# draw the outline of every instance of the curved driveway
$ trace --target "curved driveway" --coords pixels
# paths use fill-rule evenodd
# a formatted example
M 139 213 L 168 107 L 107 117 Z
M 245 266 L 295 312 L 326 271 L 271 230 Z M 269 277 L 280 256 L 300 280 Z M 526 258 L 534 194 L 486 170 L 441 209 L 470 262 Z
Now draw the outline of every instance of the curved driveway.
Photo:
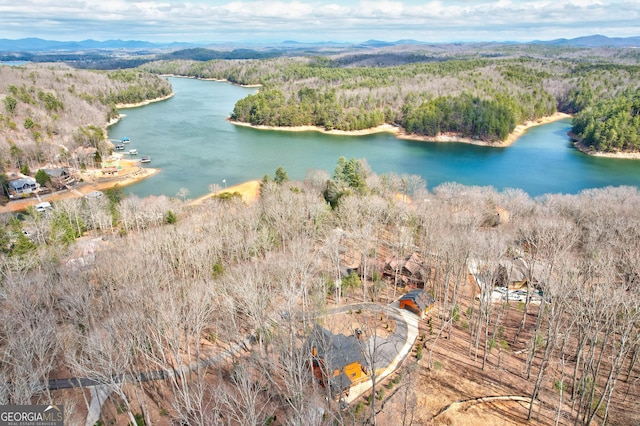
M 389 305 L 381 305 L 373 303 L 361 303 L 337 307 L 330 310 L 327 315 L 334 315 L 359 309 L 388 314 L 396 321 L 396 327 L 392 334 L 386 338 L 378 336 L 373 336 L 368 339 L 363 350 L 366 360 L 375 367 L 377 383 L 396 370 L 411 351 L 418 335 L 418 326 L 419 320 L 418 316 L 408 311 L 399 309 L 397 301 Z M 349 396 L 345 398 L 345 402 L 350 403 L 372 388 L 372 380 L 369 379 L 350 388 Z
M 419 318 L 414 314 L 408 311 L 399 309 L 397 301 L 389 305 L 381 305 L 373 303 L 361 303 L 342 306 L 331 309 L 326 315 L 333 315 L 359 309 L 387 314 L 395 320 L 396 327 L 392 334 L 386 338 L 379 336 L 373 336 L 368 339 L 363 350 L 366 359 L 375 367 L 376 375 L 376 382 L 380 381 L 397 369 L 411 351 L 418 335 L 418 328 Z M 89 378 L 54 379 L 48 380 L 47 387 L 51 390 L 79 387 L 101 388 L 106 391 L 109 384 L 132 383 L 166 379 L 177 374 L 171 370 L 158 370 L 145 372 L 120 374 L 112 376 L 108 381 Z M 242 341 L 228 350 L 188 366 L 183 366 L 184 370 L 195 369 L 198 364 L 202 367 L 213 365 L 231 356 L 250 345 L 250 337 Z M 372 380 L 369 379 L 354 386 L 350 390 L 349 396 L 345 398 L 345 402 L 350 403 L 372 388 Z M 100 410 L 99 405 L 89 412 L 87 424 L 94 424 L 90 421 L 99 416 Z M 103 399 L 96 394 L 96 398 L 92 398 L 92 406 L 96 405 L 94 399 Z M 46 388 L 43 382 L 42 387 Z

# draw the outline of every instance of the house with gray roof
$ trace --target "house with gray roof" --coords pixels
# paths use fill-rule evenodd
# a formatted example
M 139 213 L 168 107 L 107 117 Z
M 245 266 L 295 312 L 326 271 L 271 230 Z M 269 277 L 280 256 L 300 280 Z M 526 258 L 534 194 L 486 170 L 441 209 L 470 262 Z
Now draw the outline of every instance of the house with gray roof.
M 399 300 L 399 305 L 400 309 L 407 309 L 417 314 L 421 319 L 427 313 L 435 301 L 424 289 L 415 289 L 402 296 Z
M 14 199 L 28 196 L 35 192 L 37 188 L 37 183 L 33 178 L 29 177 L 17 179 L 8 182 L 8 188 L 9 198 Z
M 330 387 L 332 394 L 336 397 L 343 395 L 348 395 L 350 387 L 368 378 L 369 367 L 363 352 L 363 346 L 361 340 L 355 335 L 347 336 L 343 334 L 334 334 L 316 323 L 307 341 L 306 347 L 312 354 L 312 367 L 314 375 L 321 385 Z

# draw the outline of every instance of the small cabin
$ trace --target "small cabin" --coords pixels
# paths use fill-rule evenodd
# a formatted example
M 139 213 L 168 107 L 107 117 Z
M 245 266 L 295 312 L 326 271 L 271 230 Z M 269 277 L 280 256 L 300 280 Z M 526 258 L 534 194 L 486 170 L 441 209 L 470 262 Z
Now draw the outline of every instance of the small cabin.
M 422 319 L 436 301 L 431 296 L 422 289 L 415 289 L 402 296 L 399 300 L 399 305 L 400 309 L 406 309 L 416 314 Z
M 118 175 L 118 168 L 116 167 L 104 167 L 102 170 L 103 175 L 114 175 L 112 176 Z

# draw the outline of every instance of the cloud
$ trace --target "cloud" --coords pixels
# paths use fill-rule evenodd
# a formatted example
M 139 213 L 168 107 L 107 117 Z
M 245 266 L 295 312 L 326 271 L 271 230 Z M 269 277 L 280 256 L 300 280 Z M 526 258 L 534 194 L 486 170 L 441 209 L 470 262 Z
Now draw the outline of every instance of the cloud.
M 640 20 L 640 1 L 567 0 L 520 0 L 394 1 L 282 0 L 188 1 L 70 0 L 25 0 L 21 2 L 0 0 L 0 25 L 3 29 L 3 36 L 10 38 L 37 37 L 61 40 L 96 39 L 143 39 L 151 41 L 205 41 L 274 40 L 293 39 L 314 41 L 327 40 L 360 41 L 372 38 L 391 40 L 413 38 L 425 41 L 524 40 L 579 36 L 599 32 L 611 36 L 625 36 L 638 35 L 637 24 Z

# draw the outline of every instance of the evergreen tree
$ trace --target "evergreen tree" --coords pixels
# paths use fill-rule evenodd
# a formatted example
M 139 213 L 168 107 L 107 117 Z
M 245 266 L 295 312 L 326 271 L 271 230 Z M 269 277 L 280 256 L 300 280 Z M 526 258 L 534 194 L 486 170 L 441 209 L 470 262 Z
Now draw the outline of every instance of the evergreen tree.
M 326 202 L 328 202 L 332 209 L 335 209 L 338 205 L 340 197 L 343 195 L 336 184 L 334 180 L 327 180 L 325 188 L 323 192 L 323 196 Z
M 275 172 L 274 181 L 274 182 L 278 184 L 281 184 L 285 182 L 289 181 L 289 178 L 286 171 L 285 170 L 281 165 L 280 168 L 279 166 Z
M 35 178 L 36 182 L 41 186 L 44 186 L 51 181 L 51 177 L 42 169 L 39 169 L 36 173 Z

